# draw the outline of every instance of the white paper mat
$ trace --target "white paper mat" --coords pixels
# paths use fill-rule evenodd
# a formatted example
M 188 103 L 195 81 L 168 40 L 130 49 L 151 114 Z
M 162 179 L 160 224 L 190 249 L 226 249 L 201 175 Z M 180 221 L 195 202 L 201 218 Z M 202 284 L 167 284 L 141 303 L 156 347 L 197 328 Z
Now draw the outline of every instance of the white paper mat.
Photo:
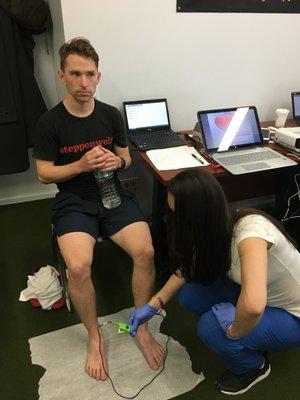
M 32 359 L 32 363 L 40 365 L 47 370 L 39 382 L 39 400 L 111 400 L 120 399 L 113 390 L 109 381 L 96 381 L 85 374 L 84 369 L 86 355 L 87 335 L 83 323 L 29 339 Z M 109 373 L 118 392 L 125 396 L 133 396 L 158 373 L 149 368 L 141 352 L 137 346 L 134 339 L 128 334 L 119 334 L 117 329 L 112 323 L 102 327 L 105 339 L 105 350 L 109 368 Z M 203 374 L 198 375 L 192 371 L 190 358 L 185 348 L 172 338 L 168 344 L 168 354 L 166 360 L 165 370 L 146 388 L 135 398 L 139 400 L 167 400 L 191 390 L 204 379 Z M 149 323 L 151 331 L 158 342 L 165 348 L 168 337 L 158 332 L 162 320 L 161 316 L 155 316 Z M 131 309 L 127 309 L 114 314 L 98 318 L 99 324 L 106 321 L 126 322 Z

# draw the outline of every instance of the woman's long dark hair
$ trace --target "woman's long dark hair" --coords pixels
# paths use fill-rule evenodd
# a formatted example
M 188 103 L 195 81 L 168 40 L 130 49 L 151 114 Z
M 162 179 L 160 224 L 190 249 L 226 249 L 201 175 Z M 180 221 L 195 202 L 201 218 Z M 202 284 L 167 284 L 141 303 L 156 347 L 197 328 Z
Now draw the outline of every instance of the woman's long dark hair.
M 230 211 L 223 191 L 217 180 L 210 174 L 202 170 L 189 170 L 178 174 L 171 182 L 169 186 L 169 193 L 175 197 L 175 213 L 169 217 L 168 231 L 170 243 L 170 258 L 172 270 L 179 268 L 183 277 L 188 281 L 198 281 L 206 285 L 210 284 L 218 277 L 225 278 L 226 274 L 230 267 L 231 261 L 231 243 L 233 227 Z
M 231 212 L 224 193 L 220 185 L 213 175 L 203 170 L 189 170 L 179 173 L 169 184 L 169 193 L 174 196 L 175 210 L 168 218 L 168 236 L 170 243 L 170 261 L 173 272 L 179 269 L 186 281 L 197 281 L 205 285 L 211 284 L 218 278 L 224 279 L 231 266 L 231 245 L 234 224 L 240 219 L 247 215 L 258 214 L 263 216 L 271 221 L 296 248 L 295 242 L 285 231 L 282 225 L 272 217 L 262 211 L 249 208 Z

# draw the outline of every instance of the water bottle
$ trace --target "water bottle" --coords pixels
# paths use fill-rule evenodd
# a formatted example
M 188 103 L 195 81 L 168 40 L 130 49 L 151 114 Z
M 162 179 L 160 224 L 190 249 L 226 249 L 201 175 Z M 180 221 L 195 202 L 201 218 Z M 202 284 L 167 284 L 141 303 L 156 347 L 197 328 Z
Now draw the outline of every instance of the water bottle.
M 118 207 L 121 203 L 121 199 L 115 182 L 114 175 L 113 171 L 107 171 L 103 172 L 97 169 L 94 173 L 95 178 L 100 190 L 100 193 L 103 206 L 108 209 L 112 209 Z

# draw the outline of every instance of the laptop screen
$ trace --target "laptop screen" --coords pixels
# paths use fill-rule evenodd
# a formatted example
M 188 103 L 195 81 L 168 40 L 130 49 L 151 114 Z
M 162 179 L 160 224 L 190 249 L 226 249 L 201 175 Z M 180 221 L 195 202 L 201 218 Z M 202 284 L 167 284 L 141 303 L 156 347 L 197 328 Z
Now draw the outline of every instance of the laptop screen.
M 164 129 L 170 129 L 168 110 L 167 103 L 166 99 L 158 99 L 156 100 L 152 100 L 132 101 L 123 103 L 125 116 L 127 127 L 129 132 L 132 133 L 132 131 L 152 131 Z
M 300 92 L 293 92 L 292 95 L 293 114 L 293 118 L 296 119 L 300 119 Z
M 204 145 L 207 150 L 212 152 L 223 151 L 240 148 L 261 145 L 262 143 L 262 139 L 258 117 L 256 108 L 253 106 L 248 107 L 244 107 L 216 110 L 212 110 L 200 111 L 197 113 L 199 122 L 202 130 Z

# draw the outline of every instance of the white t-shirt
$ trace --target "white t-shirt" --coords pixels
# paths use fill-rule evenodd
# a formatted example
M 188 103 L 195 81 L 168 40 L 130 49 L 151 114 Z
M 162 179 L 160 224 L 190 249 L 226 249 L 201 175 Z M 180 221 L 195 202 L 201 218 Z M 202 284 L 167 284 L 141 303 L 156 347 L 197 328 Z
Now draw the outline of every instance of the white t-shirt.
M 300 254 L 297 250 L 273 224 L 263 216 L 253 214 L 242 218 L 238 221 L 234 228 L 231 250 L 232 261 L 230 270 L 228 273 L 229 278 L 241 285 L 241 269 L 238 251 L 238 245 L 244 238 L 255 237 L 261 238 L 272 244 L 271 248 L 268 251 L 268 266 L 267 289 L 267 306 L 281 308 L 300 318 Z

